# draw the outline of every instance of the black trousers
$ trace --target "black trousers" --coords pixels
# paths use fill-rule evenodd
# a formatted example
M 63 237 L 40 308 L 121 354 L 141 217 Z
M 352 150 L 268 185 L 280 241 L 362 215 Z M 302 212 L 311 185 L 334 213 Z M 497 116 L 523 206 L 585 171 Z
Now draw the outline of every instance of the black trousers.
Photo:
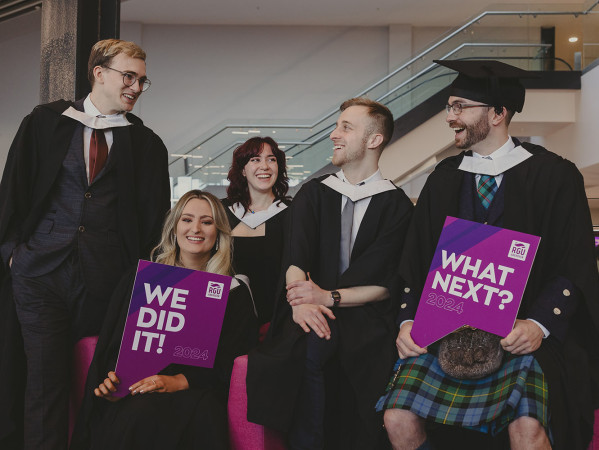
M 335 355 L 338 345 L 338 334 L 336 321 L 327 319 L 331 332 L 330 340 L 321 339 L 312 329 L 307 336 L 306 351 L 306 359 L 302 381 L 302 385 L 300 389 L 292 426 L 289 435 L 289 446 L 291 450 L 316 450 L 324 448 L 325 393 L 325 365 Z
M 24 435 L 25 449 L 46 450 L 63 450 L 67 448 L 71 357 L 76 326 L 73 318 L 77 316 L 78 307 L 89 294 L 85 288 L 77 255 L 74 250 L 66 260 L 53 271 L 45 275 L 31 278 L 19 272 L 17 264 L 13 264 L 12 276 L 13 282 L 13 291 L 17 314 L 21 327 L 27 364 L 27 374 L 24 413 Z

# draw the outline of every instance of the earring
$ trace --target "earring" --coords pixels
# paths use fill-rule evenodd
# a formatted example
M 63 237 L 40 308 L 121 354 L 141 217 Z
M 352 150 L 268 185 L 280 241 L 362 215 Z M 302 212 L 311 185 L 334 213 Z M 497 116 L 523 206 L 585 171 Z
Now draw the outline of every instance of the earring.
M 215 251 L 217 252 L 219 249 L 219 238 L 217 238 L 215 246 Z
M 172 235 L 173 239 L 173 244 L 176 244 L 177 243 L 177 239 L 176 234 L 174 234 Z

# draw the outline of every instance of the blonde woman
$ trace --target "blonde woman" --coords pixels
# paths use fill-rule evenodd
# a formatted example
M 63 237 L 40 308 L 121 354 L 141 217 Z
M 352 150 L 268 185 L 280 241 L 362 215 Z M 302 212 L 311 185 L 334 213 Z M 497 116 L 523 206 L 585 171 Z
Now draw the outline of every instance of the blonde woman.
M 140 380 L 129 387 L 132 394 L 122 399 L 111 396 L 119 382 L 118 375 L 113 372 L 128 308 L 134 277 L 133 273 L 122 282 L 112 299 L 107 318 L 100 336 L 87 382 L 89 392 L 73 440 L 73 448 L 109 449 L 162 449 L 166 448 L 189 449 L 211 449 L 228 448 L 226 406 L 229 381 L 234 358 L 247 352 L 257 341 L 257 322 L 249 290 L 243 282 L 233 279 L 215 362 L 214 369 L 177 365 L 171 365 L 161 372 Z M 195 190 L 185 193 L 166 217 L 160 244 L 152 251 L 154 262 L 232 276 L 232 239 L 225 210 L 217 198 L 208 193 Z

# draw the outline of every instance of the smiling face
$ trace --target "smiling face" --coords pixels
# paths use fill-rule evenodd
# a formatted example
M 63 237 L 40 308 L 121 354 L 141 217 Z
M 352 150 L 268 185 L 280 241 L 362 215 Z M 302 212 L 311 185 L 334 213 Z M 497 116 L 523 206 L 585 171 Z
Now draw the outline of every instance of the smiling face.
M 478 144 L 486 139 L 491 129 L 489 115 L 489 108 L 481 107 L 483 108 L 464 108 L 460 114 L 456 116 L 451 110 L 448 114 L 446 120 L 455 133 L 455 146 L 460 149 L 474 149 Z M 450 97 L 447 104 L 460 103 L 476 105 L 480 103 L 457 97 Z
M 272 192 L 272 188 L 277 180 L 278 174 L 278 167 L 277 160 L 269 144 L 264 143 L 261 150 L 260 154 L 249 159 L 242 172 L 247 181 L 250 194 L 250 198 L 252 192 Z
M 351 106 L 346 109 L 340 114 L 335 128 L 331 134 L 330 137 L 334 144 L 334 151 L 332 161 L 334 165 L 342 168 L 345 166 L 361 162 L 366 154 L 367 148 L 368 137 L 372 132 L 372 120 L 368 115 L 368 109 L 364 106 Z
M 185 267 L 192 267 L 198 264 L 190 264 L 191 261 L 196 261 L 201 260 L 207 262 L 210 257 L 218 235 L 218 231 L 215 222 L 210 204 L 205 200 L 197 198 L 192 198 L 185 206 L 179 219 L 176 226 L 176 235 L 180 258 Z
M 117 71 L 133 74 L 138 80 L 146 76 L 146 67 L 145 62 L 141 59 L 131 57 L 123 53 L 119 53 L 106 65 L 114 70 L 112 70 L 106 67 L 96 66 L 94 70 L 95 81 L 92 90 L 91 99 L 94 104 L 102 114 L 108 115 L 117 113 L 123 111 L 127 112 L 132 110 L 141 92 L 141 88 L 137 80 L 132 86 L 126 86 L 123 81 L 123 75 Z

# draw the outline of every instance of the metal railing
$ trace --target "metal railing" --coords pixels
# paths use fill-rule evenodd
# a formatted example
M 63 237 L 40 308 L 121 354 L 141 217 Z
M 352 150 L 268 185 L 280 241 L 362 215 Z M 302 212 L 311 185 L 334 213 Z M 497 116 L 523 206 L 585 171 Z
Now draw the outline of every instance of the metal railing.
M 432 62 L 432 59 L 459 59 L 465 50 L 471 52 L 467 58 L 486 57 L 482 55 L 476 56 L 475 52 L 484 49 L 501 49 L 504 55 L 493 55 L 493 59 L 520 60 L 528 64 L 545 60 L 545 50 L 549 48 L 550 44 L 526 42 L 452 42 L 458 40 L 462 34 L 472 27 L 480 26 L 483 19 L 504 16 L 531 17 L 535 18 L 543 16 L 570 16 L 574 18 L 590 14 L 599 3 L 598 0 L 579 11 L 533 11 L 529 10 L 485 11 L 449 33 L 395 69 L 353 96 L 371 95 L 379 91 L 385 91 L 374 96 L 377 100 L 389 105 L 414 94 L 418 88 L 441 78 L 447 79 L 456 72 L 444 71 Z M 200 174 L 210 183 L 210 179 L 220 181 L 212 184 L 222 184 L 226 176 L 226 170 L 215 172 L 218 176 L 208 176 L 206 169 L 212 167 L 228 168 L 232 151 L 246 140 L 234 139 L 224 143 L 216 143 L 225 139 L 224 135 L 228 133 L 242 133 L 249 136 L 257 129 L 264 129 L 293 131 L 296 135 L 303 131 L 305 135 L 300 139 L 288 137 L 277 138 L 277 142 L 286 153 L 289 159 L 297 158 L 309 149 L 317 153 L 316 146 L 326 139 L 334 125 L 332 119 L 339 112 L 336 107 L 310 123 L 241 123 L 226 123 L 176 153 L 176 157 L 170 163 L 172 175 L 192 176 Z M 291 173 L 292 184 L 301 182 L 318 168 L 311 168 L 300 173 Z M 529 49 L 535 53 L 522 56 L 506 53 Z M 393 86 L 387 86 L 398 74 L 407 77 Z M 552 58 L 557 61 L 563 63 L 566 69 L 573 70 L 569 63 L 559 58 Z M 331 157 L 318 157 L 322 168 Z M 203 160 L 196 164 L 188 164 L 188 159 Z M 398 108 L 392 108 L 395 118 L 400 116 Z M 212 152 L 205 153 L 206 147 L 213 145 Z M 442 50 L 448 44 L 452 44 L 452 49 Z M 437 92 L 450 82 L 449 81 L 438 87 Z M 435 70 L 440 72 L 427 79 Z

